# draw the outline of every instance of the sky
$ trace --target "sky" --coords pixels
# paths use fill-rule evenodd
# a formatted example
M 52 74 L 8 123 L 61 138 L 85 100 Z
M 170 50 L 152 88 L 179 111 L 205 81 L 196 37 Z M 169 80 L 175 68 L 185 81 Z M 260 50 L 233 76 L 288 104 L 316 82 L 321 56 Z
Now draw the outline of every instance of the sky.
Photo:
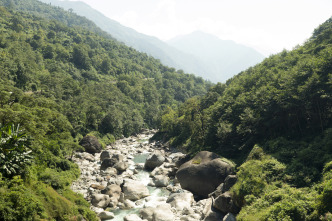
M 311 35 L 314 29 L 332 16 L 332 0 L 79 0 L 88 4 L 108 17 L 121 23 L 121 24 L 134 29 L 139 32 L 156 37 L 165 41 L 172 39 L 176 36 L 188 34 L 198 30 L 212 34 L 224 40 L 232 40 L 240 44 L 246 45 L 254 48 L 266 56 L 280 52 L 284 49 L 290 50 L 296 46 L 304 43 Z

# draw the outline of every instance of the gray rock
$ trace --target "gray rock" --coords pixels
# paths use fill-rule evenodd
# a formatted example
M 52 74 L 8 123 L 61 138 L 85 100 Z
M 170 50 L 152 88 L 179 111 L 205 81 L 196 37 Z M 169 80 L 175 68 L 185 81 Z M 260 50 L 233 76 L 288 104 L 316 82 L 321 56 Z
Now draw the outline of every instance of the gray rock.
M 102 213 L 101 211 L 98 215 L 98 217 L 102 220 L 113 219 L 114 218 L 114 214 L 112 212 L 104 211 Z
M 126 199 L 133 200 L 135 201 L 150 195 L 149 191 L 145 185 L 137 181 L 131 180 L 126 180 L 123 186 L 123 191 L 125 198 Z
M 100 157 L 100 158 L 101 163 L 104 159 L 111 158 L 111 155 L 109 151 L 108 151 L 105 150 L 101 152 Z
M 224 193 L 215 199 L 214 204 L 213 202 L 213 207 L 224 213 L 233 213 L 235 214 L 239 212 L 240 210 L 235 204 L 232 199 L 231 193 L 230 192 L 226 192 Z
M 122 172 L 126 170 L 127 170 L 127 169 L 129 166 L 127 162 L 124 162 L 122 161 L 117 163 L 114 165 L 114 169 L 115 167 L 118 171 Z
M 169 177 L 161 175 L 158 175 L 154 177 L 153 178 L 152 180 L 154 184 L 156 187 L 167 187 L 169 183 Z
M 217 211 L 210 210 L 207 215 L 203 220 L 206 221 L 221 221 L 223 219 L 224 215 L 221 213 Z
M 92 205 L 96 207 L 102 208 L 106 208 L 108 205 L 110 201 L 110 199 L 108 195 L 100 194 L 93 194 L 91 200 Z
M 223 221 L 236 221 L 236 217 L 231 213 L 228 213 L 223 219 Z
M 100 168 L 101 170 L 105 170 L 110 167 L 112 167 L 116 164 L 123 161 L 124 157 L 122 155 L 118 154 L 114 154 L 111 158 L 107 158 L 102 161 Z
M 136 214 L 130 214 L 124 217 L 124 221 L 142 221 L 142 219 Z
M 166 202 L 167 203 L 168 203 L 178 211 L 180 211 L 191 208 L 192 203 L 193 205 L 194 199 L 193 194 L 189 192 L 185 192 L 181 193 L 174 193 L 169 196 Z
M 105 170 L 110 167 L 113 167 L 114 165 L 114 161 L 112 159 L 108 158 L 107 158 L 103 160 L 100 167 L 101 170 Z
M 148 220 L 148 221 L 152 221 L 153 219 L 154 209 L 156 208 L 149 207 L 141 209 L 139 213 L 142 218 Z
M 92 154 L 101 152 L 102 148 L 102 147 L 97 138 L 93 136 L 85 136 L 80 142 L 79 144 L 83 147 L 85 152 L 92 153 Z
M 211 193 L 222 183 L 223 183 L 226 177 L 234 172 L 234 166 L 224 161 L 216 154 L 206 151 L 201 151 L 191 160 L 183 164 L 179 169 L 176 174 L 176 176 L 181 185 L 182 188 L 190 191 L 199 196 L 206 197 Z
M 223 192 L 225 192 L 229 191 L 231 187 L 235 184 L 237 180 L 237 176 L 235 175 L 228 175 L 225 180 L 224 185 L 222 189 Z
M 216 198 L 223 193 L 224 183 L 221 183 L 216 189 L 216 190 L 208 195 L 210 197 Z
M 150 154 L 146 160 L 145 165 L 145 169 L 150 170 L 152 170 L 161 165 L 162 165 L 165 160 L 165 158 L 162 153 L 163 152 L 161 152 L 157 150 L 155 151 L 151 154 Z
M 153 221 L 174 221 L 174 215 L 169 204 L 158 205 L 154 210 L 153 217 Z
M 118 204 L 121 192 L 121 188 L 120 186 L 115 184 L 112 184 L 108 186 L 103 190 L 100 192 L 107 195 L 111 198 L 110 199 L 109 206 L 115 208 L 117 205 Z
M 103 170 L 101 174 L 105 176 L 116 176 L 118 172 L 117 169 L 116 169 L 112 167 L 110 167 L 106 168 L 105 170 Z

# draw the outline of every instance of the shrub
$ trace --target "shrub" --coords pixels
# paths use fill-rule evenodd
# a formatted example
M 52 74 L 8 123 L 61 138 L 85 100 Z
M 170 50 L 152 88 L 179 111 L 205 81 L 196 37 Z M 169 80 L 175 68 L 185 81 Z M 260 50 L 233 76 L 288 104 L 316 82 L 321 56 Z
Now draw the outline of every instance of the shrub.
M 29 152 L 30 140 L 25 133 L 21 130 L 19 125 L 16 126 L 13 124 L 4 125 L 0 124 L 0 172 L 6 177 L 11 177 L 19 174 L 23 174 L 27 165 L 31 163 L 32 156 L 30 155 L 31 151 Z
M 284 178 L 285 165 L 279 162 L 275 159 L 269 155 L 265 155 L 263 151 L 260 147 L 256 145 L 250 153 L 248 157 L 246 162 L 241 165 L 237 174 L 238 176 L 238 181 L 232 189 L 235 201 L 240 207 L 247 203 L 248 196 L 254 197 L 258 197 L 265 191 L 266 187 L 274 182 L 281 182 Z

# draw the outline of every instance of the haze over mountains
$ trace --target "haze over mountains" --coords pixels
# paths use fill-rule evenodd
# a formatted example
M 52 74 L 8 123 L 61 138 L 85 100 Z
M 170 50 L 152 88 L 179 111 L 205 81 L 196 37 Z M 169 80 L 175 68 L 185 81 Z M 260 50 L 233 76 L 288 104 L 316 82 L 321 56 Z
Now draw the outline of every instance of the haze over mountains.
M 105 31 L 111 34 L 114 38 L 139 51 L 144 52 L 158 59 L 164 64 L 175 68 L 184 70 L 186 72 L 195 74 L 213 82 L 224 82 L 231 77 L 247 68 L 260 62 L 264 59 L 264 56 L 255 50 L 246 46 L 238 44 L 229 40 L 222 40 L 215 36 L 201 32 L 195 32 L 191 34 L 177 37 L 167 42 L 163 42 L 157 38 L 140 33 L 131 28 L 125 27 L 118 22 L 107 17 L 98 11 L 92 8 L 84 2 L 76 1 L 40 0 L 40 1 L 65 8 L 67 10 L 71 9 L 76 13 L 89 19 Z

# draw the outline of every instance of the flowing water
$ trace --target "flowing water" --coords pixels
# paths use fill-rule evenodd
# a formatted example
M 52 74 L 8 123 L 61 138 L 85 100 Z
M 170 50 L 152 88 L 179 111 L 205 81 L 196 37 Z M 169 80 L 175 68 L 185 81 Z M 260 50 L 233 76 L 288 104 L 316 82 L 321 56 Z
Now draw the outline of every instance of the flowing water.
M 138 200 L 136 203 L 136 207 L 131 209 L 117 209 L 112 211 L 116 217 L 108 221 L 123 221 L 124 217 L 130 214 L 138 213 L 140 209 L 144 207 L 145 206 L 153 206 L 157 205 L 160 200 L 164 198 L 169 196 L 170 192 L 164 188 L 160 188 L 148 186 L 150 182 L 151 178 L 150 177 L 150 172 L 143 170 L 139 170 L 137 174 L 135 175 L 138 181 L 139 181 L 145 185 L 146 185 L 150 193 L 149 200 L 147 203 L 145 199 Z M 146 160 L 149 154 L 147 153 L 142 153 L 144 154 L 139 154 L 135 156 L 134 155 L 133 161 L 135 164 L 140 163 L 145 163 Z M 135 166 L 133 165 L 131 165 L 130 169 L 134 170 Z

